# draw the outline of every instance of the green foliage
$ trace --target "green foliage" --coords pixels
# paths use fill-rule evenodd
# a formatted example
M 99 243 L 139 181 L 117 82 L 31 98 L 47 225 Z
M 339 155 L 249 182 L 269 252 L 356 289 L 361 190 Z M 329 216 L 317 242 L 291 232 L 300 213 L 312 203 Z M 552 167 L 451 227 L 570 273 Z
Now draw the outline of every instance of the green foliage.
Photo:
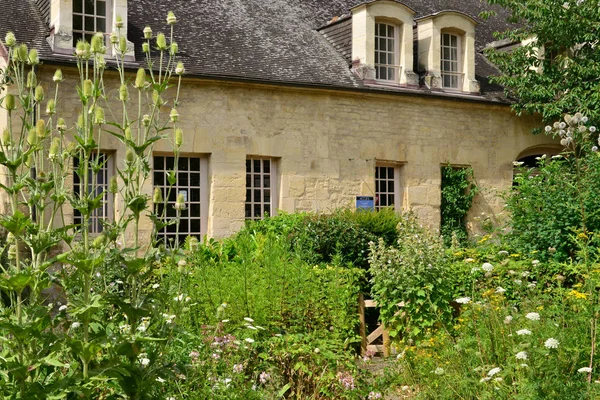
M 418 339 L 431 332 L 446 328 L 452 321 L 452 308 L 450 304 L 452 292 L 443 245 L 439 237 L 419 225 L 414 215 L 409 214 L 398 224 L 399 239 L 395 247 L 386 246 L 382 240 L 371 245 L 370 268 L 373 298 L 380 307 L 381 319 L 390 331 L 390 336 L 399 339 Z
M 555 398 L 568 399 L 595 398 L 600 395 L 586 367 L 596 371 L 598 362 L 590 353 L 595 333 L 590 330 L 590 322 L 599 305 L 596 295 L 598 272 L 587 269 L 584 263 L 578 265 L 539 261 L 493 247 L 480 247 L 455 253 L 452 269 L 461 276 L 462 286 L 454 293 L 460 312 L 450 333 L 440 331 L 415 345 L 403 347 L 397 371 L 402 380 L 418 398 L 528 399 L 537 398 Z M 548 270 L 571 270 L 570 279 L 559 274 L 547 275 Z
M 466 218 L 474 199 L 478 192 L 478 188 L 473 181 L 473 168 L 454 167 L 448 165 L 442 167 L 441 171 L 442 175 L 441 192 L 441 226 L 440 231 L 447 246 L 454 237 L 461 243 L 465 243 L 468 238 L 468 233 L 466 225 Z
M 520 168 L 515 178 L 515 184 L 506 198 L 506 205 L 511 214 L 509 225 L 511 230 L 507 237 L 508 243 L 519 251 L 524 253 L 539 251 L 539 257 L 544 259 L 551 258 L 562 260 L 575 257 L 577 249 L 576 242 L 576 233 L 598 232 L 600 226 L 600 153 L 588 150 L 598 138 L 594 128 L 587 129 L 585 123 L 572 121 L 570 116 L 566 116 L 573 126 L 563 122 L 565 130 L 558 128 L 564 132 L 562 142 L 568 146 L 562 156 L 550 158 L 542 157 L 535 169 Z
M 597 2 L 570 0 L 563 2 L 558 2 L 551 0 L 488 0 L 489 3 L 501 6 L 509 10 L 511 14 L 511 21 L 518 23 L 513 29 L 497 34 L 497 38 L 520 43 L 524 40 L 538 38 L 527 45 L 508 51 L 490 49 L 485 53 L 495 65 L 499 67 L 502 75 L 491 78 L 492 82 L 503 85 L 508 96 L 516 100 L 512 108 L 518 113 L 541 114 L 546 122 L 560 119 L 564 113 L 579 110 L 589 116 L 592 121 L 600 120 L 600 83 L 597 78 L 600 74 L 600 54 L 597 50 L 596 44 L 600 38 L 600 31 L 598 24 L 600 13 Z

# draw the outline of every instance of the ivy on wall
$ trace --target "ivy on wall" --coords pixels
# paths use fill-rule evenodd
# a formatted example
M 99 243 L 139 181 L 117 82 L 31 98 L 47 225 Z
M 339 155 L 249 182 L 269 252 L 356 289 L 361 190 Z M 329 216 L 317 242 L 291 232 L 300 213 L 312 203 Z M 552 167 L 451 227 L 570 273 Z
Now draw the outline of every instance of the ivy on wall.
M 441 223 L 440 232 L 443 237 L 446 244 L 450 244 L 454 236 L 461 243 L 465 243 L 468 237 L 466 222 L 466 217 L 472 205 L 474 198 L 479 191 L 474 182 L 473 175 L 473 169 L 470 167 L 456 167 L 449 164 L 441 167 L 441 173 L 442 177 L 441 184 Z

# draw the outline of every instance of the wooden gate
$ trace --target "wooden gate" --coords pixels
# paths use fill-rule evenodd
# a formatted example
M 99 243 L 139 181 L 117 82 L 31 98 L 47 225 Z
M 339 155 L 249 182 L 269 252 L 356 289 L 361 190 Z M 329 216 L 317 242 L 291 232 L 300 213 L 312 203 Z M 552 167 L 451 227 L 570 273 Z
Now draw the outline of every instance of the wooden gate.
M 381 354 L 385 357 L 390 356 L 390 337 L 388 332 L 383 324 L 381 324 L 372 332 L 368 333 L 365 320 L 365 308 L 376 308 L 377 306 L 376 302 L 372 300 L 365 300 L 363 294 L 359 294 L 359 301 L 360 334 L 361 338 L 361 352 L 363 356 L 368 351 L 372 351 L 376 353 Z M 382 337 L 383 345 L 371 344 L 380 337 Z

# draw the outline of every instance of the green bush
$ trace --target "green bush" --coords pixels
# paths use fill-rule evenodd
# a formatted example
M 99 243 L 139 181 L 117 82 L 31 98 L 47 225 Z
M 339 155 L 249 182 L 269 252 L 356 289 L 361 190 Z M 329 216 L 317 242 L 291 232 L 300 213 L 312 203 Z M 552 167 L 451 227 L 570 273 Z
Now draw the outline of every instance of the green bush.
M 400 237 L 395 247 L 386 246 L 382 239 L 371 245 L 370 268 L 373 299 L 377 301 L 381 312 L 381 319 L 389 329 L 391 338 L 417 339 L 433 331 L 446 328 L 452 321 L 452 288 L 443 245 L 439 236 L 420 226 L 414 215 L 408 213 L 398 226 Z
M 511 230 L 507 237 L 508 244 L 522 253 L 540 252 L 537 256 L 541 259 L 553 258 L 560 261 L 575 257 L 577 247 L 575 243 L 577 230 L 581 230 L 584 225 L 586 230 L 592 232 L 600 232 L 600 167 L 600 158 L 598 153 L 589 153 L 580 158 L 570 155 L 562 158 L 550 159 L 541 159 L 536 169 L 521 168 L 515 178 L 515 184 L 506 198 L 506 206 L 511 215 L 509 226 Z
M 441 190 L 441 223 L 440 232 L 444 240 L 448 246 L 455 237 L 461 243 L 465 244 L 468 238 L 468 233 L 466 225 L 466 217 L 472 205 L 474 198 L 478 192 L 478 188 L 473 181 L 473 169 L 469 168 L 455 167 L 448 165 L 441 168 L 442 177 Z

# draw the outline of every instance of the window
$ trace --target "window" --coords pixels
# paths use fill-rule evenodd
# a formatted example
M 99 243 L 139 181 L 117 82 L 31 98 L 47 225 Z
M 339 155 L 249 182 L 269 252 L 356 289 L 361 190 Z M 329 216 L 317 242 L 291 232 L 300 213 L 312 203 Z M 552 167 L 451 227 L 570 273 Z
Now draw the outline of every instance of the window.
M 109 6 L 108 1 L 110 0 L 73 0 L 73 44 L 76 44 L 80 40 L 84 39 L 89 42 L 95 32 L 106 32 L 107 25 L 107 10 Z
M 441 68 L 442 84 L 444 88 L 458 89 L 462 87 L 462 73 L 459 72 L 460 70 L 459 58 L 460 50 L 459 46 L 460 42 L 460 38 L 456 35 L 448 33 L 442 33 L 441 60 Z
M 185 201 L 185 209 L 181 211 L 179 227 L 175 224 L 170 224 L 158 231 L 158 238 L 167 243 L 176 241 L 181 244 L 189 236 L 194 236 L 200 239 L 206 234 L 208 202 L 207 163 L 206 157 L 189 157 L 179 156 L 177 164 L 177 178 L 175 184 L 171 186 L 167 178 L 169 173 L 175 169 L 175 156 L 154 155 L 153 160 L 154 167 L 153 178 L 153 186 L 161 190 L 163 199 L 166 199 L 166 211 L 164 203 L 155 205 L 157 214 L 168 220 L 174 220 L 177 216 L 177 212 L 174 206 L 178 197 L 181 193 Z
M 397 81 L 398 71 L 398 66 L 396 65 L 398 40 L 396 32 L 399 30 L 395 27 L 396 26 L 383 23 L 375 23 L 375 61 L 376 79 L 378 80 Z
M 246 160 L 246 191 L 245 214 L 245 219 L 262 219 L 265 214 L 270 215 L 275 215 L 277 207 L 277 188 L 275 183 L 276 175 L 276 164 L 272 159 L 254 158 L 250 158 Z
M 88 180 L 86 193 L 94 198 L 102 194 L 101 206 L 93 210 L 90 216 L 88 230 L 91 233 L 102 233 L 103 229 L 103 221 L 113 219 L 113 195 L 108 190 L 110 180 L 113 174 L 113 157 L 103 152 L 92 155 L 87 173 L 87 180 Z M 74 158 L 73 191 L 76 198 L 80 196 L 83 189 L 84 182 L 80 173 L 82 173 L 79 158 Z M 74 224 L 79 226 L 84 222 L 80 210 L 74 209 Z M 97 170 L 96 174 L 93 170 Z
M 376 201 L 375 206 L 376 211 L 386 207 L 393 207 L 397 210 L 400 206 L 400 196 L 399 173 L 399 166 L 377 165 L 375 169 Z

